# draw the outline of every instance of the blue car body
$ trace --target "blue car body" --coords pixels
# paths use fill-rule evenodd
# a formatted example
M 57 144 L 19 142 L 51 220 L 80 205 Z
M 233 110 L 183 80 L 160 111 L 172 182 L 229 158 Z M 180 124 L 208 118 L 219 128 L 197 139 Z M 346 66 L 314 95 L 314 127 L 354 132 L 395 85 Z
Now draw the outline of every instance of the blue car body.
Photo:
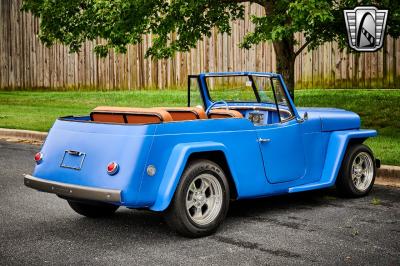
M 289 97 L 295 118 L 283 123 L 275 123 L 257 127 L 246 117 L 239 119 L 202 119 L 187 121 L 141 125 L 93 123 L 88 116 L 60 118 L 54 123 L 42 148 L 43 159 L 35 166 L 33 177 L 54 183 L 53 193 L 66 197 L 69 193 L 61 190 L 56 184 L 68 184 L 80 187 L 117 191 L 121 196 L 116 200 L 109 200 L 114 204 L 134 208 L 143 208 L 155 211 L 163 211 L 169 206 L 188 161 L 193 157 L 214 158 L 224 167 L 236 199 L 253 198 L 325 188 L 334 186 L 348 143 L 353 142 L 361 143 L 366 139 L 377 135 L 377 131 L 360 129 L 360 117 L 355 113 L 339 109 L 329 108 L 297 108 Z M 281 75 L 272 73 L 239 72 L 241 73 L 209 73 L 197 75 L 206 109 L 213 103 L 208 94 L 205 78 L 214 75 L 235 75 L 250 74 L 275 76 L 282 82 L 286 95 L 288 92 Z M 79 170 L 61 166 L 68 150 L 82 151 L 83 156 L 80 160 Z M 118 162 L 119 168 L 115 175 L 110 175 L 104 170 L 110 161 Z M 149 165 L 153 166 L 156 170 L 154 175 L 148 175 L 147 170 Z M 249 106 L 262 106 L 264 103 L 245 103 Z M 260 142 L 259 139 L 268 139 L 270 142 Z M 230 108 L 239 103 L 229 103 Z

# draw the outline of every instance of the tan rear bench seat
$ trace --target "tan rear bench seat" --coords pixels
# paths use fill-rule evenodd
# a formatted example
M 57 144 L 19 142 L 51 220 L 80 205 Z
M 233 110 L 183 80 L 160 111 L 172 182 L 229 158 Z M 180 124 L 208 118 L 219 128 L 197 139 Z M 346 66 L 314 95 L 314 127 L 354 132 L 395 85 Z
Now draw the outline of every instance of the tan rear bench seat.
M 145 108 L 116 107 L 102 106 L 94 108 L 90 115 L 92 121 L 112 123 L 144 124 L 155 123 L 168 122 L 173 120 L 171 116 L 167 111 L 159 109 Z
M 213 110 L 212 109 L 208 115 L 208 116 L 210 119 L 223 118 L 243 118 L 243 115 L 239 112 L 235 110 L 234 110 L 214 109 Z
M 171 116 L 174 122 L 175 121 L 195 120 L 197 119 L 207 119 L 206 113 L 205 112 L 202 108 L 192 107 L 156 107 L 158 108 L 154 108 L 154 109 L 167 111 Z
M 92 121 L 100 122 L 113 123 L 143 124 L 160 123 L 164 122 L 203 119 L 207 119 L 207 117 L 204 110 L 200 108 L 190 107 L 169 107 L 147 108 L 114 107 L 104 106 L 94 108 L 90 115 Z M 243 118 L 242 114 L 239 111 L 231 110 L 216 109 L 211 111 L 208 118 L 212 119 L 219 118 Z

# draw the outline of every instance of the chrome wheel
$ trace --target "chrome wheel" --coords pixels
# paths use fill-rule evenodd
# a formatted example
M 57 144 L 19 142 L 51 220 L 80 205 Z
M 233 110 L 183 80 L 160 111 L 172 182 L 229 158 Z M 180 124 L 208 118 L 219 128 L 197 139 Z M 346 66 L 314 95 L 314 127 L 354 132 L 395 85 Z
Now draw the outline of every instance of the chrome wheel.
M 368 153 L 364 152 L 359 152 L 361 153 L 357 154 L 353 161 L 352 166 L 351 173 L 352 181 L 354 185 L 358 190 L 362 192 L 368 189 L 373 179 L 374 173 L 374 165 L 373 161 L 371 157 Z
M 215 219 L 221 211 L 223 196 L 222 188 L 220 183 L 214 175 L 208 174 L 201 174 L 192 181 L 187 192 L 186 199 L 186 209 L 188 214 L 190 218 L 195 224 L 202 225 L 206 225 L 210 223 L 215 220 Z

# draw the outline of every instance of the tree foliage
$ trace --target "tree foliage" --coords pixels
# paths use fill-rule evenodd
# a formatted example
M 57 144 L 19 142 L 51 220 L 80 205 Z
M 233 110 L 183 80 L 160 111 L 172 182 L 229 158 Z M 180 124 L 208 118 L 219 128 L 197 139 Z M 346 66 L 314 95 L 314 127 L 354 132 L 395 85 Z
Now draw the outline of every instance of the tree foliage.
M 343 48 L 347 42 L 347 33 L 344 25 L 343 8 L 353 8 L 358 5 L 374 5 L 380 8 L 389 8 L 388 32 L 391 36 L 398 37 L 400 33 L 400 1 L 365 1 L 347 0 L 343 1 L 301 0 L 294 1 L 282 0 L 273 1 L 201 0 L 173 0 L 169 1 L 155 0 L 24 0 L 23 10 L 31 11 L 34 15 L 40 17 L 40 28 L 39 37 L 47 46 L 59 42 L 69 46 L 72 52 L 78 51 L 84 41 L 100 38 L 106 40 L 106 44 L 98 45 L 94 50 L 101 56 L 106 56 L 110 48 L 120 52 L 125 52 L 128 44 L 136 44 L 141 42 L 144 34 L 150 33 L 154 34 L 153 43 L 145 55 L 160 58 L 169 58 L 177 51 L 188 51 L 196 46 L 197 42 L 205 36 L 210 36 L 213 28 L 217 28 L 220 32 L 229 34 L 231 30 L 230 21 L 244 18 L 243 2 L 250 2 L 258 4 L 264 7 L 267 15 L 259 16 L 252 16 L 252 21 L 255 25 L 255 31 L 247 33 L 240 47 L 248 48 L 263 41 L 275 41 L 293 37 L 294 33 L 300 32 L 304 33 L 306 44 L 312 49 L 327 41 L 337 41 Z
M 365 0 L 254 0 L 170 0 L 166 1 L 160 0 L 24 0 L 22 9 L 31 12 L 36 16 L 40 17 L 40 28 L 39 37 L 47 46 L 59 42 L 70 47 L 71 52 L 78 52 L 83 42 L 100 38 L 105 41 L 95 47 L 95 52 L 101 56 L 106 56 L 111 49 L 121 52 L 125 52 L 128 44 L 136 44 L 141 42 L 144 35 L 149 33 L 153 34 L 152 46 L 146 51 L 146 56 L 157 58 L 168 58 L 178 51 L 188 51 L 196 46 L 197 42 L 206 36 L 210 36 L 214 28 L 223 33 L 231 33 L 231 21 L 244 19 L 244 8 L 243 3 L 248 2 L 262 6 L 265 11 L 264 15 L 250 17 L 255 26 L 254 31 L 247 33 L 239 46 L 249 48 L 261 42 L 269 41 L 273 43 L 277 57 L 277 71 L 282 73 L 286 78 L 290 91 L 294 89 L 294 64 L 296 56 L 305 48 L 313 49 L 328 41 L 337 41 L 342 49 L 347 43 L 347 35 L 344 20 L 343 9 L 351 9 L 360 5 L 373 5 L 382 9 L 390 9 L 387 24 L 387 33 L 396 38 L 400 35 L 400 1 L 396 0 L 371 1 Z M 304 33 L 305 43 L 295 51 L 295 46 L 299 42 L 294 38 L 297 32 Z
M 304 34 L 305 40 L 305 46 L 300 48 L 305 48 L 314 49 L 325 42 L 334 41 L 338 42 L 340 48 L 344 48 L 348 43 L 343 11 L 345 9 L 352 9 L 357 6 L 363 5 L 368 6 L 372 5 L 382 9 L 389 9 L 388 28 L 388 34 L 396 38 L 400 35 L 400 1 L 357 1 L 353 0 L 335 1 L 309 0 L 298 0 L 296 1 L 277 1 L 269 7 L 266 8 L 268 15 L 259 17 L 253 16 L 252 21 L 255 25 L 255 32 L 248 33 L 241 44 L 242 47 L 249 48 L 253 45 L 265 41 L 277 41 L 287 38 L 292 39 L 295 33 L 300 32 Z
M 93 40 L 100 38 L 106 40 L 106 44 L 98 45 L 94 50 L 101 56 L 106 56 L 110 48 L 120 52 L 125 52 L 127 44 L 136 44 L 141 42 L 144 34 L 152 33 L 154 37 L 152 47 L 147 51 L 147 55 L 159 58 L 166 58 L 172 56 L 177 51 L 187 51 L 196 46 L 197 41 L 206 36 L 210 36 L 214 27 L 224 33 L 231 33 L 230 20 L 243 18 L 243 7 L 234 2 L 223 2 L 212 0 L 177 0 L 171 1 L 149 0 L 24 0 L 23 9 L 31 12 L 36 16 L 40 17 L 40 28 L 39 37 L 44 44 L 49 45 L 59 42 L 69 46 L 72 52 L 78 52 L 84 40 Z M 171 39 L 171 33 L 175 33 L 176 38 Z

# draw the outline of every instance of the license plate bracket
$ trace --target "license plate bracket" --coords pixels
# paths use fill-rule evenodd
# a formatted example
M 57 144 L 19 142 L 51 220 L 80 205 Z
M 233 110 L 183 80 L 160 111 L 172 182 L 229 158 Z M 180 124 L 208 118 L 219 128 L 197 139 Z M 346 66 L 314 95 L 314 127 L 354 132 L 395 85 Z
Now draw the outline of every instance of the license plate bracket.
M 76 170 L 81 170 L 84 160 L 87 154 L 82 152 L 70 150 L 65 150 L 63 156 L 60 166 L 61 167 Z

